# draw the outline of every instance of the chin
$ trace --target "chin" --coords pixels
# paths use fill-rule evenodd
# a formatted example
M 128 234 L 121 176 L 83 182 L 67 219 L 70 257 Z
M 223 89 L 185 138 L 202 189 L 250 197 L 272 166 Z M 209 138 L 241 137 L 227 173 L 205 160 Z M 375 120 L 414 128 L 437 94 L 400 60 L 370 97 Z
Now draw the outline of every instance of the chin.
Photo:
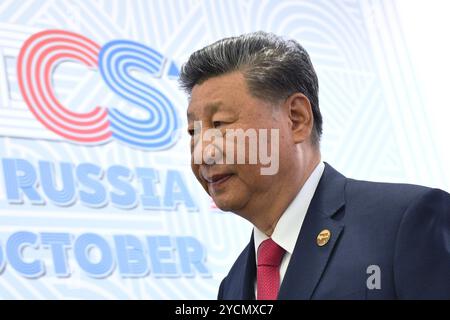
M 215 203 L 218 208 L 223 211 L 231 211 L 233 210 L 233 206 L 229 203 L 225 201 L 215 200 L 214 201 Z
M 227 211 L 236 213 L 239 212 L 242 207 L 243 207 L 245 202 L 244 199 L 233 199 L 235 198 L 230 199 L 230 198 L 227 199 L 219 197 L 213 198 L 213 199 L 218 208 L 223 211 Z
M 230 199 L 224 199 L 220 197 L 214 198 L 213 196 L 213 199 L 216 205 L 220 210 L 225 211 L 233 211 L 233 209 L 236 209 L 236 203 Z

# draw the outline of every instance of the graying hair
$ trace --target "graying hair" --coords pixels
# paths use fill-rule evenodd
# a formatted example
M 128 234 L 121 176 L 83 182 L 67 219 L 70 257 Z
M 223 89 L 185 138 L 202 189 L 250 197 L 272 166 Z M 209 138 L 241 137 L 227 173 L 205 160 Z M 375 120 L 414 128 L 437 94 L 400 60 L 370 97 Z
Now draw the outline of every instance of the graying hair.
M 313 131 L 311 140 L 314 145 L 318 145 L 322 132 L 322 118 L 319 107 L 318 90 L 318 79 L 307 51 L 296 40 L 288 40 L 271 33 L 261 31 L 234 37 L 224 38 L 193 53 L 182 67 L 179 82 L 181 87 L 190 95 L 194 86 L 201 83 L 210 78 L 235 71 L 242 71 L 250 92 L 253 96 L 276 103 L 285 99 L 294 93 L 299 92 L 305 95 L 310 100 L 314 119 Z

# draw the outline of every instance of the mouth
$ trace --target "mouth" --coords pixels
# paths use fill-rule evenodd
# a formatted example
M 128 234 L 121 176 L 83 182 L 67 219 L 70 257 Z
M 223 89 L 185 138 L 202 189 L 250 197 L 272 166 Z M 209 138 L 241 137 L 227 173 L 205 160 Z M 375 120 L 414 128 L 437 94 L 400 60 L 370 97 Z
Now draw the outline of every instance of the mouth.
M 207 182 L 209 186 L 211 186 L 216 187 L 221 185 L 230 179 L 230 178 L 234 175 L 229 173 L 227 174 L 217 174 L 210 176 L 206 177 L 206 175 L 204 178 Z

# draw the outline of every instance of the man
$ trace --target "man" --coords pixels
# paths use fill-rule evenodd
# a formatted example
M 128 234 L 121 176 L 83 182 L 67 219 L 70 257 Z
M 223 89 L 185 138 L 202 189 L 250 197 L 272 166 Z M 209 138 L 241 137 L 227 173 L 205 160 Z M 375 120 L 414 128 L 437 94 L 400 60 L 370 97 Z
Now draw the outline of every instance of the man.
M 188 111 L 189 132 L 192 136 L 192 169 L 199 182 L 222 210 L 231 211 L 250 221 L 254 226 L 250 242 L 242 252 L 221 284 L 218 299 L 427 299 L 431 298 L 450 299 L 450 195 L 444 191 L 414 185 L 379 183 L 348 179 L 321 160 L 320 141 L 322 122 L 318 99 L 318 80 L 308 54 L 297 42 L 262 32 L 258 32 L 221 40 L 193 53 L 182 69 L 180 83 L 190 96 Z M 279 156 L 278 169 L 274 174 L 262 174 L 263 163 L 231 163 L 223 161 L 230 149 L 216 146 L 206 151 L 214 139 L 203 139 L 203 133 L 211 129 L 223 135 L 225 143 L 231 143 L 225 133 L 234 130 L 275 130 L 278 134 L 277 144 Z M 204 156 L 201 161 L 195 161 L 198 148 Z M 268 138 L 267 146 L 273 146 L 273 138 Z

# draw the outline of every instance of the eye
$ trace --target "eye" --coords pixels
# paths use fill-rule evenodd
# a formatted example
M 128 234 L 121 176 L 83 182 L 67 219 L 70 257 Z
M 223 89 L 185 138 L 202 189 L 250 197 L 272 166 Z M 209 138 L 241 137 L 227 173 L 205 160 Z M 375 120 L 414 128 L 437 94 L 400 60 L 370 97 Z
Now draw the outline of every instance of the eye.
M 224 124 L 223 123 L 222 121 L 221 121 L 213 121 L 213 127 L 216 128 Z
M 190 136 L 193 136 L 194 134 L 194 129 L 188 129 L 187 131 Z

